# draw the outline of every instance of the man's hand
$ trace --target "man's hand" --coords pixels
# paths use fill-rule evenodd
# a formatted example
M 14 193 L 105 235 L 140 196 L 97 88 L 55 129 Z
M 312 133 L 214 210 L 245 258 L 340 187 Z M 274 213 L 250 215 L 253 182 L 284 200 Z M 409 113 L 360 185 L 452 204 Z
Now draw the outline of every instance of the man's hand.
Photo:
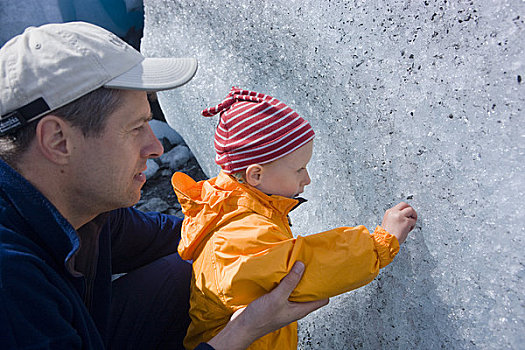
M 228 349 L 244 349 L 249 346 L 252 342 L 261 337 L 305 316 L 311 312 L 327 304 L 329 299 L 301 303 L 288 301 L 288 298 L 299 282 L 303 274 L 305 268 L 303 262 L 296 262 L 292 268 L 291 272 L 287 275 L 273 291 L 256 299 L 245 308 L 235 313 L 231 320 L 221 332 L 207 343 L 217 350 Z
M 417 219 L 417 213 L 408 203 L 402 202 L 391 208 L 386 211 L 381 225 L 386 231 L 395 236 L 398 240 L 400 244 L 405 241 L 409 232 L 415 227 Z

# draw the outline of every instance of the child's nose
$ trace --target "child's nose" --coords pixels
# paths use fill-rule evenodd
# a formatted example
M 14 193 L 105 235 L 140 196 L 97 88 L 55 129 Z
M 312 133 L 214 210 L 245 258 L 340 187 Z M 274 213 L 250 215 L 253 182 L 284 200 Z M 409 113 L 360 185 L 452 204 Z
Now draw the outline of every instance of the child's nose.
M 303 182 L 305 187 L 307 184 L 308 186 L 311 182 L 311 180 L 308 172 L 306 169 L 305 174 L 305 178 Z

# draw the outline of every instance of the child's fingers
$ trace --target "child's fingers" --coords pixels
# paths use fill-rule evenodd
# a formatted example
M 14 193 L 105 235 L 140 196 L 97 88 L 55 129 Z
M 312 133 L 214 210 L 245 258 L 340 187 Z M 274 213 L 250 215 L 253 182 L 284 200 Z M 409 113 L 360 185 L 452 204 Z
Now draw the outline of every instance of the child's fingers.
M 410 230 L 411 231 L 415 228 L 417 221 L 417 215 L 416 213 L 416 217 L 412 217 L 408 218 Z
M 401 202 L 399 203 L 392 208 L 392 209 L 396 209 L 400 211 L 401 211 L 406 208 L 411 206 L 405 202 Z
M 417 214 L 415 210 L 410 206 L 409 205 L 400 211 L 402 212 L 402 213 L 405 217 L 412 218 L 415 220 L 417 220 Z

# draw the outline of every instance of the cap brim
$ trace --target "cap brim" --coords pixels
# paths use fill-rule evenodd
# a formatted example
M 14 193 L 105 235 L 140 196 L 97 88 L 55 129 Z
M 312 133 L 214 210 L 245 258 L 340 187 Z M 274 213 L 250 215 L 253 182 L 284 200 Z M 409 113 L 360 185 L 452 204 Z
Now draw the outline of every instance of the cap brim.
M 103 85 L 108 88 L 152 91 L 157 91 L 171 89 L 181 86 L 185 84 L 192 79 L 196 72 L 198 64 L 196 58 L 145 58 L 144 60 L 129 70 Z

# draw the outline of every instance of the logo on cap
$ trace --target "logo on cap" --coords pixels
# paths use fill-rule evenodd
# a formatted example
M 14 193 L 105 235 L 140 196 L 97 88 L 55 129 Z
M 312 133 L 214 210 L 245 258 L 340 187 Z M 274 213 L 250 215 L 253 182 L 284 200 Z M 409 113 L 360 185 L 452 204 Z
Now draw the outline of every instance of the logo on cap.
M 22 126 L 25 120 L 24 119 L 17 110 L 13 112 L 8 114 L 0 120 L 0 135 L 2 136 L 11 132 Z

